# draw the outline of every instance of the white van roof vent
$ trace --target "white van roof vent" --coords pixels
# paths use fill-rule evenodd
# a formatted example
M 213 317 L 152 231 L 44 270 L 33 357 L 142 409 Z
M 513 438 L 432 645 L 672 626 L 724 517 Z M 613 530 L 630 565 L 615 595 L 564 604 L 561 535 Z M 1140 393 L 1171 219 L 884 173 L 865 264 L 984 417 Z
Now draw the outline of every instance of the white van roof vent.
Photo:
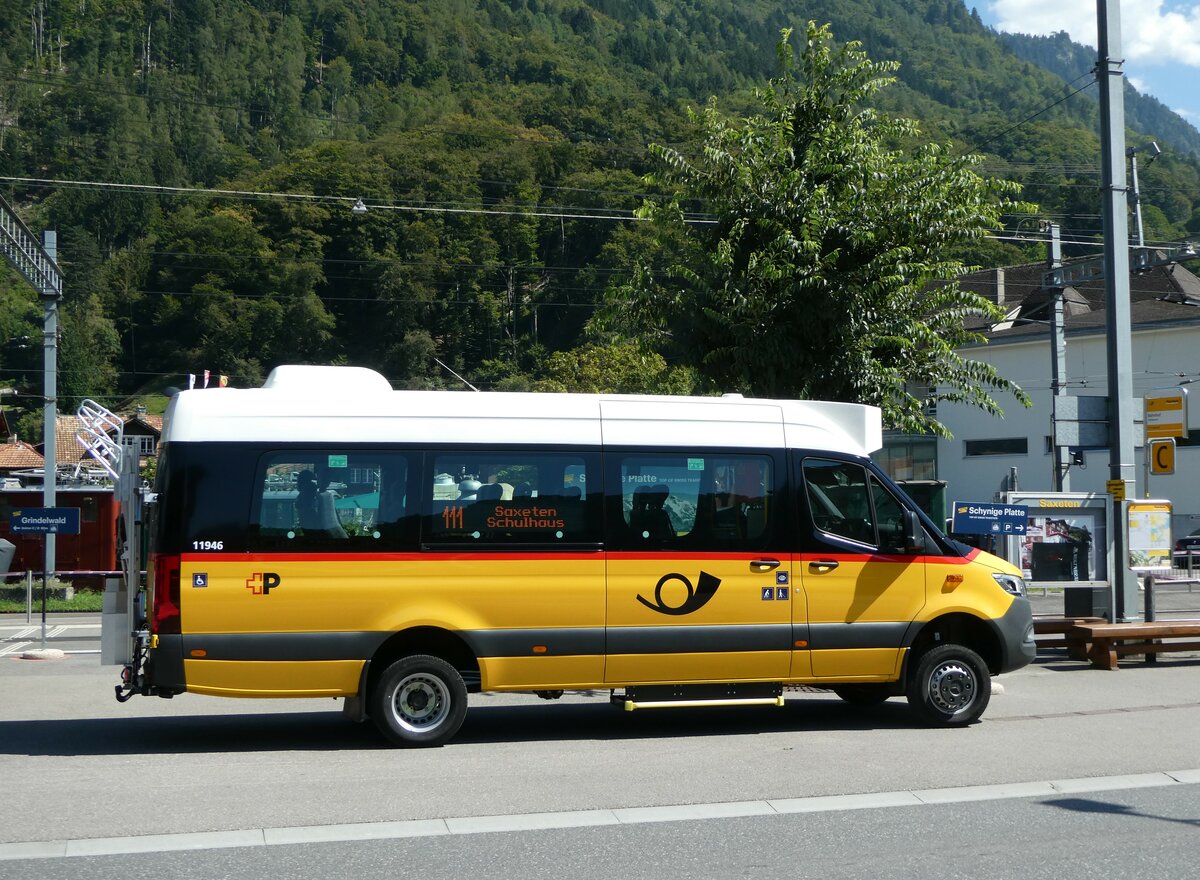
M 370 368 L 345 366 L 296 365 L 283 365 L 273 368 L 262 388 L 280 391 L 301 393 L 334 392 L 343 394 L 388 393 L 393 390 L 389 381 L 381 374 Z
M 744 395 L 739 392 L 726 392 L 721 395 L 723 399 L 724 398 L 740 399 L 744 399 Z

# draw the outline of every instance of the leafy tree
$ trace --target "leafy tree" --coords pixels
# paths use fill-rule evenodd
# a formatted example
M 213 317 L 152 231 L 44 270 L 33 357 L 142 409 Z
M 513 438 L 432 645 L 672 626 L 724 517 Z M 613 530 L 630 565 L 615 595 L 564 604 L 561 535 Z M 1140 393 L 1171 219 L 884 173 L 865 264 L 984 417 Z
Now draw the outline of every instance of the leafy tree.
M 646 202 L 641 212 L 669 231 L 686 231 L 678 261 L 667 274 L 642 267 L 630 283 L 614 290 L 602 322 L 644 335 L 662 333 L 685 358 L 721 386 L 758 394 L 861 402 L 881 406 L 887 426 L 909 431 L 947 432 L 925 409 L 940 400 L 970 403 L 994 414 L 1001 411 L 989 391 L 1003 389 L 1026 401 L 1025 393 L 984 364 L 963 358 L 956 350 L 983 337 L 965 326 L 971 317 L 1000 318 L 997 306 L 955 283 L 966 267 L 949 254 L 999 226 L 1002 212 L 1013 208 L 1013 185 L 982 178 L 973 171 L 977 156 L 951 157 L 936 143 L 900 150 L 920 134 L 914 120 L 882 118 L 865 103 L 888 82 L 895 63 L 872 63 L 855 42 L 835 50 L 829 27 L 810 23 L 798 63 L 786 29 L 777 49 L 783 73 L 758 93 L 763 112 L 734 125 L 722 117 L 712 102 L 702 114 L 703 139 L 694 159 L 674 148 L 652 146 L 662 166 L 649 179 L 675 193 L 670 203 Z M 690 225 L 684 208 L 706 207 L 713 221 Z
M 112 321 L 105 316 L 97 294 L 67 297 L 59 308 L 60 328 L 60 345 L 58 355 L 58 404 L 60 412 L 73 413 L 84 398 L 103 397 L 116 390 L 118 376 L 114 365 L 120 353 L 120 336 Z
M 534 389 L 591 393 L 686 394 L 694 392 L 697 378 L 689 368 L 669 366 L 661 355 L 634 342 L 617 340 L 607 343 L 589 343 L 575 350 L 555 352 L 548 357 L 544 379 L 534 385 Z
M 0 261 L 0 386 L 16 388 L 20 396 L 5 396 L 0 401 L 10 425 L 20 439 L 30 442 L 40 442 L 42 430 L 39 421 L 42 411 L 41 387 L 43 358 L 42 314 L 36 294 L 28 283 L 4 263 Z M 30 416 L 27 421 L 22 414 Z

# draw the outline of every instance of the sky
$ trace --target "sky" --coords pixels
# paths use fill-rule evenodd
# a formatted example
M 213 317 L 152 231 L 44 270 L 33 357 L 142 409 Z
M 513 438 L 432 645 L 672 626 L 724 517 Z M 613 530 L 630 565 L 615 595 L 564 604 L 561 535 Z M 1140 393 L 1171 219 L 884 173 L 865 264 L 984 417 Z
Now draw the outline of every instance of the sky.
M 1151 95 L 1200 129 L 1200 0 L 1120 0 L 1121 46 L 1125 60 L 1123 72 L 1140 92 Z M 1066 31 L 1075 42 L 1096 47 L 1097 2 L 1092 0 L 967 0 L 967 6 L 976 8 L 985 23 L 1001 31 L 1042 35 Z

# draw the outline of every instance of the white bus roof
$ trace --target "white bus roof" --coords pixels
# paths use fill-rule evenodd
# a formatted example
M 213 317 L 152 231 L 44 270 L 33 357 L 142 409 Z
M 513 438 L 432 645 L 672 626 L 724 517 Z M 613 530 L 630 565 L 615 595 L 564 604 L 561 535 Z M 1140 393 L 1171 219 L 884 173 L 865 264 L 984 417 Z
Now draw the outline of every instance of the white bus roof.
M 878 407 L 848 403 L 720 397 L 436 391 L 395 391 L 380 373 L 360 367 L 278 366 L 260 389 L 213 388 L 184 391 L 175 396 L 165 412 L 163 442 L 478 443 L 514 444 L 745 447 L 833 450 L 866 456 L 882 446 L 881 415 Z

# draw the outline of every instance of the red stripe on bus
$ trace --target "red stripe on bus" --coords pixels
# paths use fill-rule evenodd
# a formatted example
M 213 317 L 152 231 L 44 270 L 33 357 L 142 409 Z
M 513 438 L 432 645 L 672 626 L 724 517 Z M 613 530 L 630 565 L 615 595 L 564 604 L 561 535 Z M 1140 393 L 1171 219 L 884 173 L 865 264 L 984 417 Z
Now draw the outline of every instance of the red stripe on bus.
M 782 563 L 790 559 L 800 564 L 825 560 L 844 562 L 870 561 L 909 564 L 967 565 L 979 555 L 979 549 L 974 549 L 966 557 L 888 554 L 883 553 L 807 552 L 795 554 L 768 551 L 748 552 L 729 552 L 607 551 L 565 552 L 549 551 L 542 553 L 525 551 L 515 552 L 494 551 L 366 553 L 262 553 L 184 553 L 180 558 L 183 563 L 195 564 L 207 561 L 223 563 L 233 562 L 248 563 L 284 561 L 293 562 L 355 562 L 504 561 L 522 562 L 555 560 L 566 561 L 581 561 L 594 560 L 601 556 L 620 561 L 694 560 L 731 561 L 751 561 L 764 558 L 777 559 Z

